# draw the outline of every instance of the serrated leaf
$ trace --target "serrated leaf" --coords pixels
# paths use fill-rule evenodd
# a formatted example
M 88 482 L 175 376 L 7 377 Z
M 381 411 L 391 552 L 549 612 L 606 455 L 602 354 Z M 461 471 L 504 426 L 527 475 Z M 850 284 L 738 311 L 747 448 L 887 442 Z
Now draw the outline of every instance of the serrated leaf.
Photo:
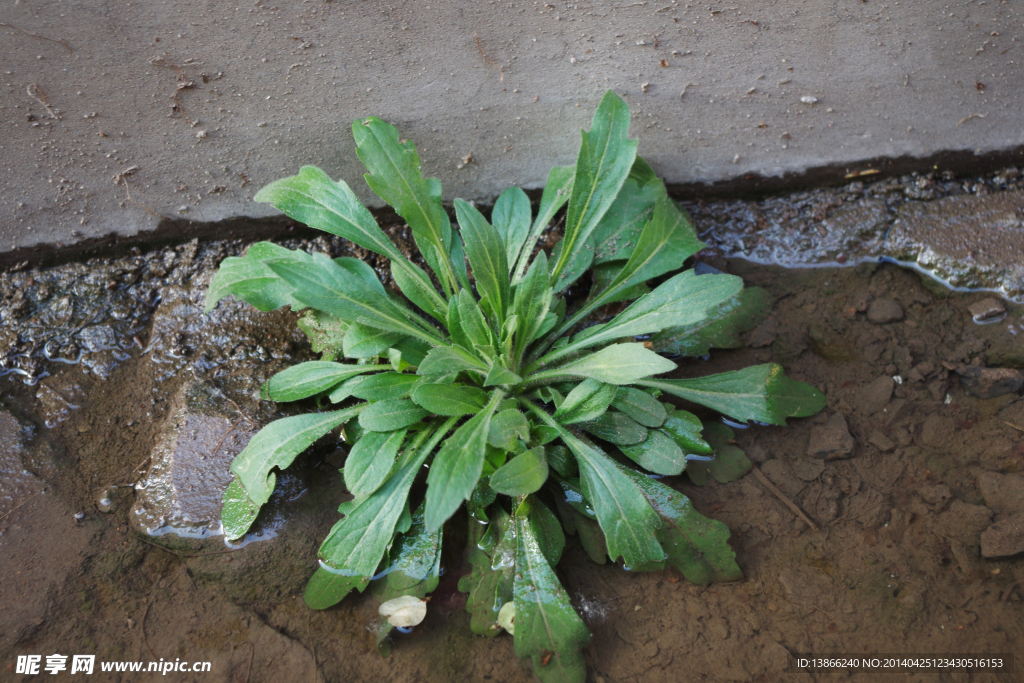
M 294 458 L 304 451 L 315 441 L 339 425 L 357 416 L 366 407 L 361 405 L 345 410 L 301 415 L 279 419 L 269 424 L 254 436 L 243 451 L 233 461 L 229 469 L 238 476 L 250 501 L 259 506 L 265 504 L 269 498 L 276 482 L 276 476 L 271 470 L 286 468 L 293 462 Z
M 307 254 L 290 250 L 270 242 L 260 242 L 249 247 L 243 257 L 228 257 L 222 261 L 210 284 L 205 297 L 205 312 L 209 313 L 223 297 L 233 295 L 262 311 L 271 311 L 290 304 L 295 311 L 304 307 L 292 294 L 292 287 L 280 278 L 266 265 L 267 261 L 280 258 L 301 258 Z
M 595 229 L 594 238 L 597 248 L 595 256 L 595 265 L 611 261 L 624 261 L 629 259 L 645 226 L 651 218 L 657 200 L 665 195 L 664 185 L 656 176 L 645 161 L 637 155 L 629 175 L 613 202 Z
M 535 244 L 554 216 L 558 211 L 568 200 L 571 194 L 575 171 L 575 167 L 559 167 L 555 166 L 549 173 L 542 195 L 537 215 L 531 228 L 529 236 L 525 242 L 516 262 L 512 280 L 514 284 L 521 279 L 529 263 Z
M 585 274 L 592 267 L 595 250 L 594 239 L 590 237 L 579 244 L 575 253 L 566 260 L 566 264 L 552 285 L 553 291 L 559 293 L 563 291 Z M 563 247 L 564 241 L 559 241 L 552 250 L 551 261 L 556 264 L 561 260 L 561 251 Z
M 527 403 L 532 412 L 549 426 L 559 430 L 562 441 L 575 455 L 581 473 L 582 495 L 592 506 L 606 538 L 610 556 L 614 558 L 623 557 L 625 566 L 629 568 L 663 560 L 665 555 L 653 535 L 660 523 L 634 483 L 623 472 L 623 468 L 594 446 L 583 442 L 558 424 L 540 408 Z
M 398 248 L 390 241 L 367 210 L 344 181 L 334 182 L 321 170 L 312 166 L 303 166 L 298 175 L 275 181 L 258 192 L 254 201 L 270 203 L 290 217 L 307 225 L 342 237 L 358 245 L 388 258 L 396 282 L 409 299 L 433 316 L 443 320 L 446 310 L 445 301 L 434 288 L 425 272 L 408 261 Z
M 668 416 L 665 407 L 656 399 L 646 392 L 630 387 L 620 387 L 611 405 L 645 427 L 653 428 L 662 427 Z
M 555 359 L 584 348 L 626 337 L 652 333 L 670 327 L 685 325 L 702 319 L 706 310 L 736 294 L 742 286 L 742 279 L 727 275 L 711 275 L 697 276 L 690 270 L 674 276 L 649 293 L 637 300 L 607 324 L 590 328 L 575 336 L 571 343 L 557 351 L 550 352 L 542 361 L 549 363 Z
M 484 408 L 487 402 L 487 394 L 483 390 L 469 386 L 455 386 L 439 384 L 421 384 L 412 391 L 412 400 L 431 413 L 446 416 L 456 416 L 476 414 Z
M 670 437 L 683 449 L 686 454 L 708 454 L 713 453 L 713 449 L 700 437 L 703 426 L 699 419 L 691 413 L 680 410 L 669 411 L 668 417 L 661 428 Z
M 297 325 L 310 341 L 313 352 L 321 354 L 321 361 L 332 361 L 343 355 L 343 340 L 348 328 L 348 323 L 326 313 L 312 309 L 307 309 L 297 322 Z
M 485 408 L 462 425 L 447 441 L 435 457 L 428 473 L 425 515 L 427 530 L 437 530 L 472 493 L 482 473 L 485 450 L 492 416 L 503 395 L 496 390 Z
M 516 576 L 513 589 L 516 613 L 514 643 L 517 656 L 532 658 L 535 675 L 545 683 L 585 683 L 586 669 L 581 650 L 590 640 L 590 635 L 582 621 L 573 609 L 568 597 L 543 554 L 532 525 L 528 518 L 520 516 L 515 519 L 517 538 L 516 563 Z
M 500 235 L 506 247 L 506 259 L 510 270 L 514 265 L 530 232 L 532 213 L 529 199 L 524 191 L 516 186 L 503 191 L 496 201 L 491 214 L 491 223 Z
M 486 370 L 482 363 L 468 352 L 458 347 L 446 346 L 440 346 L 430 349 L 425 358 L 418 368 L 417 374 L 422 376 L 431 375 L 444 375 L 465 370 L 477 370 L 482 372 Z
M 326 361 L 308 361 L 288 368 L 274 375 L 266 384 L 261 392 L 264 398 L 279 402 L 286 402 L 300 400 L 321 393 L 354 376 L 381 370 L 373 365 L 352 365 Z
M 537 447 L 519 454 L 492 474 L 490 478 L 490 485 L 496 492 L 511 496 L 520 496 L 535 492 L 543 485 L 547 478 L 548 472 L 547 462 L 544 456 L 544 447 Z
M 243 537 L 257 517 L 261 506 L 250 500 L 243 484 L 236 475 L 223 494 L 223 504 L 221 515 L 223 533 L 228 540 L 235 540 Z
M 428 429 L 420 434 L 399 458 L 396 471 L 383 485 L 335 524 L 319 549 L 321 567 L 345 576 L 365 578 L 367 582 L 375 573 L 378 565 L 393 537 L 396 525 L 406 507 L 408 493 L 412 483 L 429 454 L 448 433 L 454 423 L 454 419 L 450 419 L 434 431 Z M 356 587 L 361 591 L 366 585 L 362 584 Z
M 588 378 L 575 387 L 565 398 L 554 414 L 554 419 L 563 425 L 567 425 L 596 419 L 606 412 L 609 406 L 614 399 L 618 388 L 614 385 L 601 382 L 597 380 Z
M 580 428 L 598 438 L 620 446 L 629 446 L 641 443 L 647 438 L 648 430 L 631 418 L 624 414 L 616 411 L 608 411 L 593 420 L 578 424 Z
M 603 98 L 594 116 L 590 131 L 584 132 L 574 174 L 574 180 L 567 213 L 561 255 L 552 268 L 552 286 L 556 283 L 570 260 L 589 239 L 628 176 L 636 154 L 637 142 L 626 138 L 631 115 L 624 101 L 612 92 L 608 92 Z
M 639 380 L 637 384 L 662 390 L 666 393 L 703 405 L 742 421 L 752 420 L 775 425 L 785 425 L 787 417 L 804 417 L 816 414 L 826 405 L 825 397 L 811 385 L 785 377 L 782 367 L 776 364 L 765 364 L 700 378 L 673 380 Z
M 502 324 L 511 305 L 510 286 L 506 248 L 502 236 L 483 216 L 475 207 L 457 198 L 454 203 L 461 234 L 464 240 L 466 253 L 472 268 L 478 291 L 482 297 L 486 297 L 495 315 L 495 324 Z
M 352 395 L 358 398 L 370 401 L 377 401 L 402 398 L 410 394 L 416 382 L 422 380 L 419 376 L 410 374 L 393 372 L 385 372 L 368 378 L 352 390 Z
M 442 206 L 440 181 L 435 178 L 423 179 L 420 160 L 413 143 L 399 143 L 397 128 L 375 117 L 370 117 L 353 123 L 352 128 L 358 157 L 369 172 L 364 177 L 371 190 L 392 207 L 409 224 L 418 247 L 441 280 L 455 286 L 453 270 L 447 256 L 451 248 L 452 236 L 450 221 Z M 436 252 L 432 255 L 428 245 Z
M 704 437 L 714 450 L 714 458 L 709 461 L 694 460 L 688 463 L 686 472 L 693 483 L 702 486 L 706 484 L 708 475 L 721 483 L 727 483 L 738 480 L 750 471 L 752 464 L 741 448 L 730 442 L 735 438 L 735 431 L 721 423 L 710 423 L 704 427 Z
M 372 432 L 390 432 L 408 427 L 424 418 L 429 416 L 428 412 L 424 410 L 407 398 L 384 400 L 369 404 L 361 414 L 358 423 L 365 429 Z
M 393 468 L 396 456 L 406 436 L 406 429 L 389 432 L 368 432 L 352 447 L 345 462 L 344 473 L 345 485 L 349 492 L 358 497 L 365 497 L 370 495 L 384 483 Z
M 617 275 L 622 271 L 624 266 L 624 262 L 610 262 L 594 266 L 591 271 L 593 283 L 588 297 L 588 301 L 598 301 L 600 305 L 604 305 L 637 299 L 652 291 L 646 283 L 642 282 L 629 287 L 619 288 L 613 293 L 605 292 L 614 281 Z M 588 315 L 594 309 L 588 305 Z
M 622 452 L 635 462 L 647 470 L 654 473 L 669 476 L 678 475 L 686 468 L 685 454 L 675 441 L 659 429 L 652 429 L 645 440 L 641 443 L 634 445 L 621 447 Z
M 704 320 L 682 327 L 674 327 L 658 333 L 650 339 L 654 349 L 659 352 L 694 357 L 705 356 L 711 348 L 738 348 L 741 344 L 739 335 L 756 327 L 771 311 L 774 299 L 767 291 L 756 287 L 746 287 L 735 296 L 708 311 Z
M 672 371 L 676 367 L 675 363 L 647 349 L 640 343 L 623 343 L 610 345 L 598 351 L 551 370 L 535 373 L 530 377 L 531 381 L 543 379 L 574 376 L 587 377 L 610 384 L 621 385 L 632 384 L 643 378 Z
M 728 545 L 729 529 L 723 523 L 706 518 L 694 510 L 690 501 L 684 494 L 634 471 L 629 475 L 640 488 L 653 508 L 663 520 L 663 527 L 657 531 L 658 537 L 668 555 L 667 562 L 678 569 L 688 580 L 701 586 L 714 581 L 733 581 L 742 578 L 742 572 L 736 563 L 734 550 Z
M 351 323 L 343 340 L 343 353 L 347 358 L 358 359 L 376 357 L 391 347 L 406 336 L 403 333 L 383 330 L 357 323 Z
M 417 337 L 431 343 L 441 343 L 440 338 L 433 332 L 427 330 L 423 321 L 416 323 L 414 314 L 394 304 L 388 297 L 360 278 L 352 274 L 321 254 L 314 254 L 311 263 L 301 263 L 290 260 L 278 260 L 267 263 L 271 269 L 294 288 L 296 299 L 309 306 L 326 312 L 346 321 L 357 322 L 383 329 Z

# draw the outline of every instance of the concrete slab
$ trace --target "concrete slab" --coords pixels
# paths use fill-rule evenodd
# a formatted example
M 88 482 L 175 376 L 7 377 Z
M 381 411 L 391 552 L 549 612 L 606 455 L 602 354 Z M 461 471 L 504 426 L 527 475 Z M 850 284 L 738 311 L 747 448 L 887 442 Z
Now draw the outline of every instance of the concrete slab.
M 979 155 L 1024 147 L 1021 11 L 1008 2 L 920 3 L 877 0 L 837 3 L 738 0 L 720 5 L 662 0 L 603 2 L 277 2 L 73 3 L 44 1 L 6 4 L 0 12 L 0 165 L 4 178 L 0 202 L 0 253 L 39 245 L 65 245 L 110 233 L 130 237 L 172 218 L 186 235 L 190 224 L 270 215 L 250 199 L 262 184 L 312 163 L 347 181 L 371 204 L 348 130 L 351 120 L 373 114 L 387 119 L 418 144 L 427 174 L 441 177 L 447 197 L 487 200 L 510 184 L 538 188 L 552 165 L 572 162 L 580 136 L 604 90 L 613 88 L 630 102 L 641 152 L 672 184 L 706 184 L 751 176 L 778 177 L 831 165 L 862 171 L 865 160 L 902 157 L 926 159 L 948 151 Z

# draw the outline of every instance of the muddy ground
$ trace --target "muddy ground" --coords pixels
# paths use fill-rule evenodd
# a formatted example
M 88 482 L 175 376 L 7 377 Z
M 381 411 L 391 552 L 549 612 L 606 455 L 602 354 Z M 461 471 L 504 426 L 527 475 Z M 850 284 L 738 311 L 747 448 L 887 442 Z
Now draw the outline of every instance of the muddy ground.
M 1024 653 L 1024 566 L 1020 558 L 984 559 L 979 550 L 983 533 L 1020 501 L 1019 474 L 1024 472 L 1024 403 L 1018 390 L 988 399 L 969 395 L 956 372 L 988 366 L 1024 367 L 1024 309 L 1010 304 L 998 322 L 976 325 L 968 308 L 992 295 L 950 293 L 914 272 L 888 265 L 788 270 L 710 254 L 701 257 L 777 297 L 770 319 L 745 336 L 747 346 L 680 363 L 683 376 L 708 374 L 771 361 L 826 393 L 829 407 L 817 417 L 738 431 L 736 440 L 763 473 L 809 518 L 814 530 L 750 473 L 736 482 L 695 487 L 685 476 L 666 480 L 692 498 L 698 510 L 729 525 L 744 580 L 705 587 L 691 585 L 673 570 L 641 574 L 593 564 L 572 537 L 558 571 L 594 637 L 585 652 L 592 681 L 771 681 L 791 679 L 785 671 L 790 653 Z M 118 354 L 99 370 L 54 361 L 0 377 L 0 549 L 0 664 L 11 681 L 17 655 L 96 654 L 98 660 L 210 660 L 212 674 L 167 674 L 175 681 L 532 681 L 530 669 L 515 656 L 510 637 L 473 637 L 456 581 L 466 570 L 457 548 L 444 557 L 445 572 L 424 624 L 396 638 L 391 658 L 378 656 L 372 633 L 377 606 L 370 594 L 351 596 L 334 609 L 313 613 L 300 597 L 341 491 L 334 443 L 322 444 L 285 478 L 261 537 L 233 550 L 216 538 L 192 540 L 142 536 L 130 520 L 139 481 L 183 383 L 198 378 L 222 390 L 256 421 L 272 412 L 252 399 L 252 386 L 272 370 L 310 356 L 307 342 L 290 334 L 291 314 L 258 314 L 237 304 L 206 320 L 198 308 L 212 264 L 241 245 L 185 246 L 140 260 L 110 291 L 152 283 L 162 294 L 116 340 Z M 890 677 L 910 681 L 1024 681 L 1024 660 L 1015 674 L 918 673 Z M 878 680 L 875 674 L 802 674 L 798 680 Z M 138 680 L 129 674 L 98 674 L 100 680 Z M 448 540 L 459 537 L 461 521 L 449 525 Z

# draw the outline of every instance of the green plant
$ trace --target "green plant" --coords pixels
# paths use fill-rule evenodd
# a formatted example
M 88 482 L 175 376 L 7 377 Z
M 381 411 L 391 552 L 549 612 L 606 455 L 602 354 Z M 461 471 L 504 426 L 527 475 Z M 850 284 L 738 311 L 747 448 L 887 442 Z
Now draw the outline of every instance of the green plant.
M 326 608 L 369 585 L 383 602 L 402 596 L 424 597 L 437 586 L 443 526 L 465 502 L 469 517 L 469 551 L 472 573 L 461 580 L 475 632 L 486 636 L 513 629 L 516 653 L 533 659 L 536 675 L 544 681 L 583 681 L 585 674 L 581 649 L 591 637 L 555 576 L 567 532 L 578 535 L 587 553 L 598 562 L 621 559 L 628 569 L 647 570 L 673 566 L 695 583 L 741 578 L 725 525 L 699 515 L 682 494 L 646 474 L 678 475 L 687 470 L 694 481 L 735 478 L 750 468 L 741 451 L 727 443 L 732 432 L 658 399 L 667 393 L 741 420 L 783 425 L 787 417 L 812 415 L 825 403 L 814 387 L 785 378 L 777 364 L 692 379 L 658 379 L 677 367 L 662 352 L 702 356 L 710 346 L 735 346 L 736 331 L 751 327 L 771 302 L 762 290 L 743 290 L 739 277 L 677 270 L 704 245 L 628 136 L 629 110 L 619 96 L 605 95 L 583 140 L 576 166 L 552 169 L 535 217 L 526 194 L 516 187 L 500 195 L 488 220 L 471 204 L 455 199 L 456 231 L 442 207 L 439 181 L 422 177 L 415 147 L 399 141 L 396 128 L 374 117 L 355 122 L 352 128 L 369 187 L 404 218 L 434 279 L 395 247 L 349 188 L 313 166 L 270 184 L 255 196 L 300 221 L 387 257 L 398 293 L 386 289 L 371 268 L 359 260 L 306 254 L 263 242 L 224 262 L 208 290 L 208 309 L 230 293 L 265 311 L 281 307 L 307 310 L 300 324 L 324 359 L 300 364 L 273 376 L 263 391 L 273 401 L 318 400 L 348 406 L 280 419 L 261 430 L 230 466 L 236 477 L 224 496 L 223 524 L 229 539 L 243 536 L 274 489 L 276 469 L 286 467 L 314 441 L 343 424 L 350 449 L 342 475 L 352 496 L 319 551 L 320 565 L 304 596 L 312 608 Z M 549 254 L 534 245 L 565 203 L 564 236 Z M 589 295 L 565 295 L 589 270 Z M 425 496 L 413 506 L 414 482 L 426 471 Z M 392 624 L 384 623 L 377 638 L 382 645 Z M 408 597 L 388 611 L 411 609 Z

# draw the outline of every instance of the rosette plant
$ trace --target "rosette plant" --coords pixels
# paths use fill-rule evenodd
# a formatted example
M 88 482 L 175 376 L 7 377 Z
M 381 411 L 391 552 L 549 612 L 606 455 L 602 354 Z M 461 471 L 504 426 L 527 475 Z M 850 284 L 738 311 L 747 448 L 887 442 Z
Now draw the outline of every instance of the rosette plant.
M 583 647 L 591 637 L 554 572 L 569 533 L 578 536 L 588 554 L 600 563 L 610 558 L 635 571 L 674 567 L 696 584 L 741 578 L 725 525 L 699 515 L 683 494 L 656 479 L 690 470 L 701 483 L 716 462 L 732 458 L 723 471 L 738 468 L 716 420 L 705 426 L 697 416 L 661 399 L 674 396 L 738 420 L 783 425 L 787 417 L 812 415 L 824 406 L 823 395 L 770 364 L 694 379 L 665 379 L 677 364 L 663 355 L 701 355 L 741 327 L 764 300 L 734 275 L 679 270 L 704 244 L 627 135 L 630 113 L 622 99 L 608 92 L 583 137 L 576 165 L 552 169 L 535 215 L 526 193 L 515 187 L 501 194 L 488 218 L 467 201 L 454 200 L 457 229 L 442 206 L 440 182 L 423 178 L 415 146 L 400 140 L 395 126 L 373 117 L 351 126 L 368 186 L 406 221 L 428 271 L 411 261 L 390 241 L 348 185 L 311 166 L 267 186 L 255 196 L 293 218 L 388 258 L 394 287 L 388 290 L 370 267 L 360 260 L 293 251 L 270 243 L 255 244 L 242 257 L 225 259 L 208 291 L 208 309 L 230 293 L 265 311 L 286 306 L 306 311 L 299 323 L 323 359 L 299 364 L 274 375 L 263 388 L 265 397 L 278 402 L 318 398 L 316 411 L 280 419 L 262 429 L 230 466 L 236 477 L 225 492 L 222 519 L 227 538 L 242 538 L 275 487 L 275 470 L 287 467 L 315 441 L 342 425 L 350 448 L 341 474 L 351 497 L 319 550 L 320 567 L 308 583 L 306 603 L 323 609 L 369 586 L 381 601 L 426 597 L 438 584 L 442 537 L 446 524 L 464 505 L 469 519 L 469 574 L 461 579 L 474 632 L 487 636 L 512 631 L 517 654 L 532 658 L 536 675 L 544 681 L 584 681 Z M 538 248 L 539 239 L 564 206 L 564 230 L 550 253 Z M 377 637 L 383 643 L 392 625 L 384 622 Z

